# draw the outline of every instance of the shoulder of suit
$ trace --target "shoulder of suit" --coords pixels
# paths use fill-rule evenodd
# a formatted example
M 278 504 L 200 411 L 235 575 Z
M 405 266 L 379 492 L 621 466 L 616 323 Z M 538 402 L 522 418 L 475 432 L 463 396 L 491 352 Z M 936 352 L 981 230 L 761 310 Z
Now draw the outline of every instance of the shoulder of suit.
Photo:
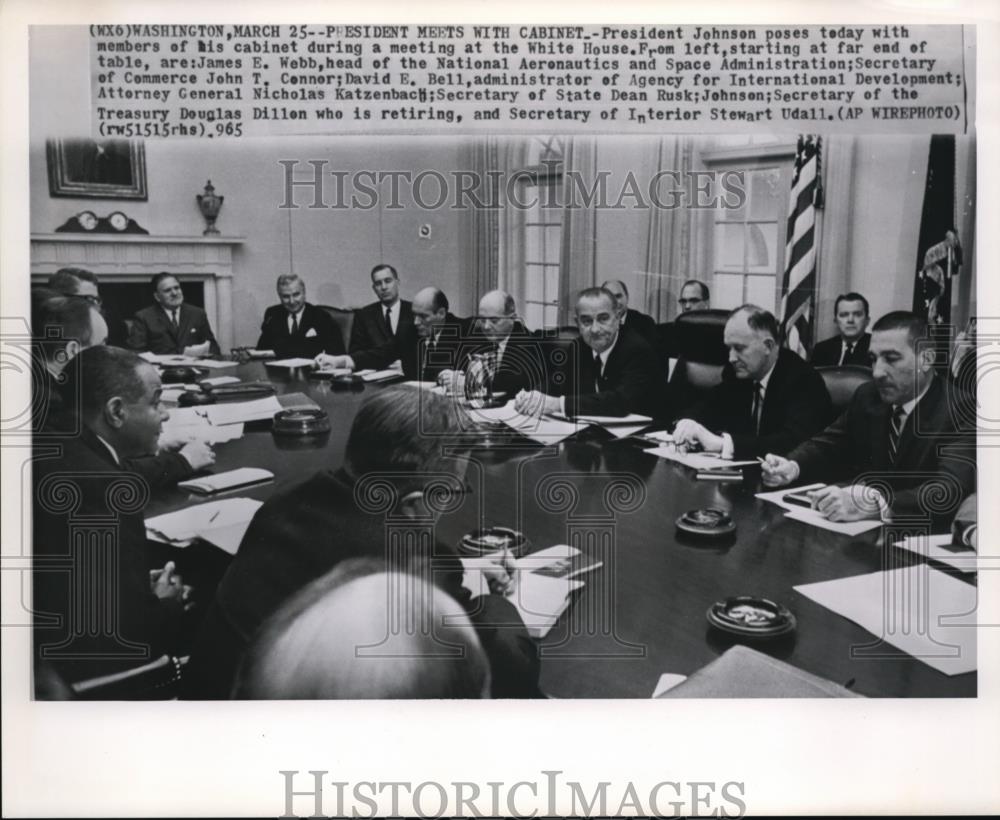
M 190 305 L 185 302 L 181 306 L 181 311 L 189 313 L 195 315 L 207 315 L 204 309 L 200 307 L 194 305 Z
M 154 304 L 155 305 L 150 305 L 137 311 L 134 315 L 134 318 L 146 320 L 157 315 L 159 313 L 163 313 L 163 310 L 159 306 Z

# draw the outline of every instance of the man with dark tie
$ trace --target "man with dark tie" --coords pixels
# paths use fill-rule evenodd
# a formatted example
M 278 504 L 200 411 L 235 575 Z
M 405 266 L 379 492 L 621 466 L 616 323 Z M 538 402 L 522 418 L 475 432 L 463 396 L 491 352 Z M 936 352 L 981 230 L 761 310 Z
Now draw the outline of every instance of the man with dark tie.
M 730 315 L 724 330 L 724 341 L 729 350 L 729 361 L 723 370 L 722 381 L 677 423 L 673 435 L 675 444 L 718 454 L 725 458 L 747 459 L 773 452 L 785 453 L 830 422 L 833 414 L 831 400 L 821 376 L 795 353 L 778 345 L 779 332 L 774 315 L 758 306 L 748 304 L 735 309 Z
M 655 320 L 651 317 L 629 307 L 629 292 L 624 282 L 619 280 L 607 280 L 600 286 L 609 291 L 615 299 L 616 306 L 620 316 L 620 326 L 640 334 L 655 351 L 660 345 L 658 329 Z
M 859 293 L 852 292 L 838 296 L 835 302 L 835 318 L 838 334 L 815 345 L 811 357 L 811 363 L 816 367 L 827 366 L 852 365 L 871 367 L 871 359 L 869 353 L 871 334 L 865 332 L 869 322 L 869 305 L 867 299 Z
M 439 383 L 450 387 L 457 392 L 470 387 L 469 379 L 473 379 L 484 388 L 488 387 L 493 394 L 513 398 L 520 390 L 532 390 L 545 384 L 546 379 L 538 342 L 519 320 L 515 301 L 511 295 L 501 290 L 487 292 L 480 300 L 478 312 L 467 345 L 463 345 L 460 363 L 462 370 L 444 370 L 438 377 Z
M 343 340 L 333 319 L 325 310 L 306 302 L 306 286 L 300 277 L 294 274 L 283 274 L 277 278 L 276 288 L 281 304 L 269 307 L 265 313 L 257 346 L 258 350 L 273 350 L 278 357 L 301 357 L 314 358 L 321 353 L 344 354 Z
M 392 265 L 378 264 L 371 271 L 372 288 L 379 300 L 364 307 L 355 312 L 348 352 L 352 354 L 378 348 L 392 341 L 401 333 L 405 335 L 413 325 L 412 305 L 409 301 L 401 300 L 399 296 L 399 278 L 396 269 Z
M 184 303 L 184 297 L 179 281 L 170 273 L 160 272 L 151 279 L 155 304 L 135 313 L 128 346 L 135 351 L 146 351 L 156 354 L 179 354 L 194 356 L 218 355 L 220 350 L 203 309 Z
M 427 287 L 416 293 L 412 303 L 413 325 L 399 328 L 395 338 L 371 349 L 362 350 L 346 355 L 318 355 L 315 364 L 322 369 L 383 369 L 398 359 L 402 364 L 403 374 L 409 380 L 436 382 L 442 371 L 456 369 L 459 362 L 463 340 L 466 336 L 465 324 L 450 313 L 448 300 L 445 294 L 437 288 Z
M 907 311 L 894 311 L 874 323 L 870 347 L 873 357 L 873 381 L 859 386 L 845 412 L 827 428 L 789 452 L 787 458 L 769 454 L 763 467 L 764 482 L 771 487 L 827 481 L 830 485 L 811 493 L 814 507 L 832 521 L 850 521 L 869 518 L 915 517 L 948 528 L 961 501 L 976 490 L 975 435 L 972 423 L 953 413 L 947 382 L 935 375 L 935 352 L 925 320 Z
M 624 416 L 633 413 L 655 415 L 662 403 L 664 380 L 658 369 L 657 360 L 653 350 L 640 334 L 621 332 L 619 314 L 613 294 L 604 288 L 584 288 L 576 301 L 575 314 L 580 336 L 575 340 L 567 384 L 547 386 L 549 393 L 526 391 L 516 397 L 515 408 L 520 412 L 531 415 L 561 413 L 568 416 L 587 415 Z

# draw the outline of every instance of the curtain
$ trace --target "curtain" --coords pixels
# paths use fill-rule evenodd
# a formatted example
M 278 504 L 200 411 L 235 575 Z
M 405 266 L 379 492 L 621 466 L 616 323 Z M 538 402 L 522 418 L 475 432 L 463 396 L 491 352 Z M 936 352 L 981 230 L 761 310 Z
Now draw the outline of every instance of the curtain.
M 573 325 L 574 294 L 582 289 L 596 284 L 596 209 L 592 203 L 584 204 L 580 189 L 592 191 L 597 181 L 597 147 L 594 138 L 574 137 L 566 141 L 563 160 L 563 218 L 561 238 L 559 293 L 559 325 Z
M 855 193 L 854 173 L 857 138 L 852 135 L 831 135 L 822 137 L 821 172 L 824 195 L 824 207 L 818 215 L 819 250 L 817 262 L 817 275 L 814 332 L 814 344 L 834 334 L 835 328 L 833 316 L 836 297 L 850 290 L 850 256 L 852 245 L 852 209 Z
M 685 202 L 685 207 L 664 208 L 650 204 L 642 292 L 638 307 L 650 315 L 658 322 L 664 322 L 673 317 L 682 282 L 689 278 L 690 262 L 692 212 Z M 667 136 L 657 140 L 651 147 L 652 175 L 664 171 L 678 172 L 658 179 L 658 201 L 668 205 L 672 200 L 671 192 L 686 183 L 688 173 L 692 168 L 693 142 L 689 137 Z

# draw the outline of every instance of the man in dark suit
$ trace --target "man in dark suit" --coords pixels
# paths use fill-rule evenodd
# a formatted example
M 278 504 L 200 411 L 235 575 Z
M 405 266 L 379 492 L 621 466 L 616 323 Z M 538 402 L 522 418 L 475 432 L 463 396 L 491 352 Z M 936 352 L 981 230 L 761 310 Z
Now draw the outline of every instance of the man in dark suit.
M 832 521 L 916 516 L 948 528 L 961 500 L 976 490 L 975 435 L 970 423 L 953 414 L 947 382 L 935 375 L 935 350 L 928 341 L 926 321 L 910 312 L 898 311 L 884 315 L 873 327 L 871 350 L 874 357 L 873 381 L 859 387 L 845 412 L 831 425 L 790 452 L 786 458 L 769 454 L 763 467 L 764 483 L 774 486 L 824 481 L 832 484 L 812 493 L 814 507 Z
M 70 375 L 68 388 L 82 400 L 78 411 L 81 434 L 60 439 L 57 449 L 49 449 L 50 441 L 36 451 L 34 481 L 34 594 L 36 659 L 50 662 L 66 681 L 72 682 L 140 665 L 164 653 L 182 650 L 183 613 L 189 606 L 190 589 L 183 584 L 172 563 L 150 573 L 145 554 L 145 531 L 142 512 L 148 494 L 141 478 L 125 468 L 124 460 L 155 451 L 162 422 L 167 416 L 160 402 L 161 384 L 155 368 L 130 352 L 98 345 L 82 351 Z
M 648 315 L 640 312 L 629 307 L 629 292 L 624 282 L 617 280 L 608 280 L 603 283 L 601 287 L 609 291 L 614 298 L 620 317 L 620 325 L 636 332 L 643 337 L 654 350 L 658 349 L 660 345 L 660 338 L 655 320 Z
M 446 370 L 438 375 L 439 384 L 450 386 L 455 393 L 474 388 L 472 382 L 496 395 L 512 398 L 521 390 L 532 390 L 545 386 L 547 380 L 538 342 L 518 319 L 516 304 L 512 296 L 504 291 L 495 290 L 487 293 L 480 299 L 478 314 L 472 322 L 467 344 L 463 346 L 458 370 Z
M 147 351 L 157 354 L 181 354 L 191 356 L 219 355 L 220 349 L 209 324 L 205 311 L 198 307 L 184 304 L 184 297 L 179 281 L 170 273 L 162 272 L 152 278 L 153 297 L 156 304 L 138 311 L 133 318 L 133 325 L 128 347 L 139 352 Z
M 491 662 L 494 696 L 529 696 L 537 691 L 538 654 L 512 604 L 501 595 L 491 594 L 474 598 L 462 587 L 463 569 L 451 545 L 434 542 L 433 524 L 442 509 L 441 489 L 454 483 L 454 492 L 461 492 L 465 463 L 443 455 L 461 426 L 454 405 L 445 398 L 404 384 L 374 392 L 362 403 L 349 434 L 342 469 L 321 471 L 302 483 L 274 494 L 256 513 L 220 586 L 199 633 L 185 677 L 189 697 L 227 697 L 244 648 L 265 619 L 293 594 L 346 559 L 366 558 L 382 562 L 383 570 L 409 572 L 444 590 L 468 609 Z M 494 565 L 490 588 L 504 592 L 510 583 L 506 570 Z M 429 505 L 425 491 L 436 487 L 435 505 Z
M 107 344 L 118 347 L 127 347 L 128 330 L 124 320 L 119 317 L 116 312 L 104 304 L 99 293 L 99 282 L 96 275 L 85 269 L 74 267 L 66 267 L 58 270 L 49 278 L 48 287 L 64 295 L 84 300 L 98 308 L 108 327 Z
M 683 313 L 710 309 L 710 291 L 707 285 L 701 281 L 692 279 L 684 282 L 678 300 L 679 310 Z
M 723 370 L 722 381 L 677 424 L 673 433 L 674 443 L 741 460 L 775 452 L 785 453 L 830 422 L 833 415 L 831 399 L 821 376 L 792 351 L 779 347 L 777 323 L 772 313 L 754 305 L 743 305 L 731 313 L 724 330 L 724 341 L 729 350 L 729 361 Z
M 574 342 L 569 377 L 564 385 L 548 385 L 549 394 L 538 391 L 523 392 L 517 396 L 515 406 L 518 411 L 530 415 L 561 413 L 568 416 L 588 415 L 623 416 L 633 413 L 656 415 L 661 405 L 665 380 L 658 370 L 656 357 L 652 349 L 639 333 L 621 328 L 619 315 L 613 295 L 605 288 L 587 288 L 580 293 L 575 306 L 576 321 L 581 335 Z
M 326 311 L 307 302 L 305 283 L 296 274 L 283 274 L 277 278 L 276 288 L 281 304 L 272 306 L 266 310 L 261 328 L 261 334 L 256 346 L 258 350 L 273 350 L 278 357 L 299 357 L 314 358 L 321 353 L 340 354 L 345 353 L 342 338 L 334 320 Z
M 404 376 L 409 380 L 435 382 L 443 371 L 456 369 L 460 361 L 462 348 L 468 336 L 467 324 L 450 313 L 448 300 L 445 294 L 437 288 L 427 287 L 418 292 L 412 301 L 413 324 L 408 327 L 401 327 L 395 338 L 371 349 L 358 351 L 349 355 L 331 356 L 321 355 L 315 358 L 319 369 L 384 369 L 397 360 L 401 361 Z
M 869 354 L 871 335 L 865 331 L 869 322 L 869 305 L 867 299 L 861 294 L 852 292 L 838 296 L 835 302 L 835 319 L 838 331 L 837 335 L 816 344 L 812 350 L 811 363 L 816 367 L 827 366 L 852 365 L 871 367 L 871 358 Z
M 413 324 L 413 316 L 411 302 L 399 299 L 399 278 L 396 269 L 392 265 L 381 264 L 375 266 L 371 272 L 372 287 L 378 300 L 356 311 L 347 352 L 353 354 L 381 347 L 391 342 L 400 334 L 406 335 Z

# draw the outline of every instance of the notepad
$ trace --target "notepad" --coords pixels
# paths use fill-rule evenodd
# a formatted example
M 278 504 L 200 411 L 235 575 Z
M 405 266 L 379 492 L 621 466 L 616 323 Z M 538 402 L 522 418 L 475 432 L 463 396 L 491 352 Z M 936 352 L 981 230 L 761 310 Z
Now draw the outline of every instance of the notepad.
M 244 467 L 225 472 L 199 477 L 179 482 L 177 487 L 195 492 L 209 494 L 260 483 L 273 479 L 274 475 L 269 470 L 259 468 Z
M 218 426 L 222 425 L 272 419 L 275 414 L 283 409 L 282 405 L 274 395 L 263 398 L 249 401 L 210 405 L 204 408 L 205 415 L 211 424 Z
M 849 522 L 834 522 L 827 519 L 818 511 L 790 505 L 784 517 L 800 521 L 827 530 L 851 536 L 859 535 L 882 526 L 882 522 L 878 520 L 865 520 Z
M 234 498 L 198 504 L 145 520 L 147 538 L 176 547 L 187 547 L 197 538 L 207 541 L 229 553 L 235 555 L 252 518 L 263 502 L 247 498 Z
M 977 587 L 921 564 L 916 566 L 793 587 L 796 591 L 838 614 L 858 624 L 882 641 L 890 644 L 946 675 L 962 674 L 976 670 L 977 614 Z M 865 647 L 853 647 L 856 658 L 865 656 Z M 877 653 L 870 662 L 879 663 Z M 873 640 L 872 648 L 877 651 L 877 641 Z
M 900 541 L 895 542 L 894 546 L 947 565 L 963 573 L 975 573 L 979 568 L 979 556 L 976 551 L 969 547 L 952 547 L 953 535 L 949 534 L 908 536 Z
M 755 460 L 732 460 L 724 459 L 717 455 L 701 453 L 687 453 L 681 452 L 672 446 L 663 446 L 644 450 L 644 452 L 669 460 L 677 462 L 696 470 L 709 470 L 722 469 L 757 464 Z
M 314 363 L 313 359 L 301 357 L 293 357 L 291 358 L 268 361 L 264 365 L 268 367 L 277 367 L 293 369 L 295 368 L 312 367 Z
M 772 503 L 786 510 L 804 509 L 801 506 L 785 500 L 785 496 L 791 493 L 805 493 L 812 490 L 823 488 L 828 485 L 821 482 L 812 484 L 795 487 L 786 487 L 772 491 L 763 492 L 755 494 L 756 498 Z
M 402 375 L 401 371 L 393 369 L 375 370 L 368 369 L 358 371 L 354 374 L 359 376 L 366 382 L 377 382 L 399 377 Z
M 233 376 L 219 376 L 202 379 L 200 383 L 203 386 L 207 386 L 214 387 L 228 384 L 237 383 L 241 380 L 237 377 Z

